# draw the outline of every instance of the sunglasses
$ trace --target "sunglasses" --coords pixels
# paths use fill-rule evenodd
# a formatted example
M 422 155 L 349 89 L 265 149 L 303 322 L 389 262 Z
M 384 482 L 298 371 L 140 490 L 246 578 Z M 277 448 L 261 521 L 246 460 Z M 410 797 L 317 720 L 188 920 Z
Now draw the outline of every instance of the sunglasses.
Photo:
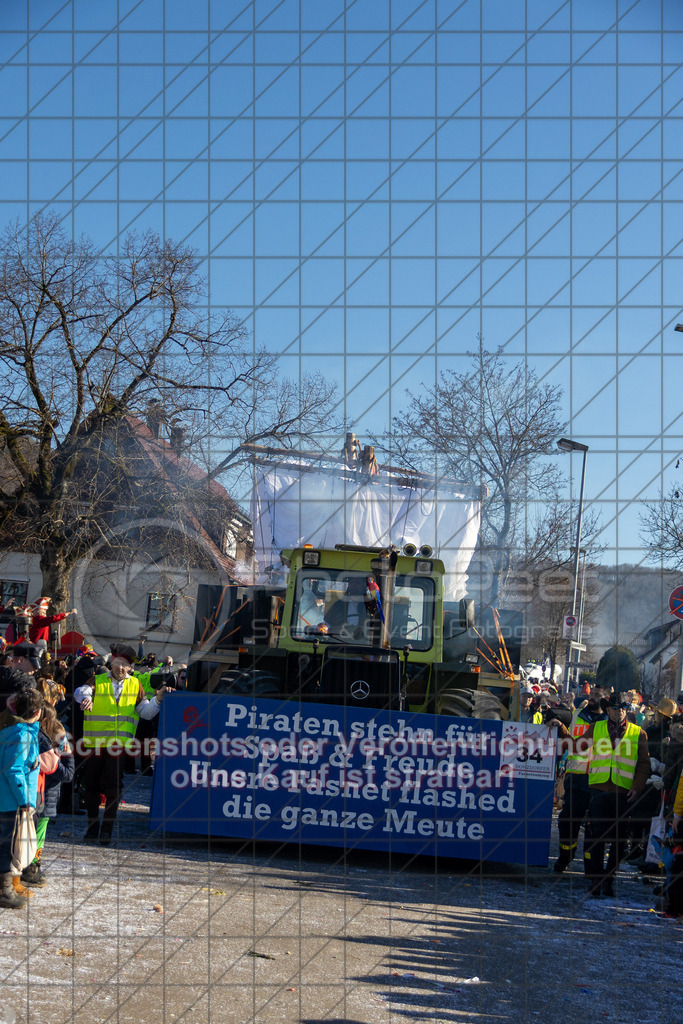
M 607 705 L 608 709 L 618 710 L 628 710 L 630 704 L 626 702 L 623 702 L 617 705 L 609 704 Z

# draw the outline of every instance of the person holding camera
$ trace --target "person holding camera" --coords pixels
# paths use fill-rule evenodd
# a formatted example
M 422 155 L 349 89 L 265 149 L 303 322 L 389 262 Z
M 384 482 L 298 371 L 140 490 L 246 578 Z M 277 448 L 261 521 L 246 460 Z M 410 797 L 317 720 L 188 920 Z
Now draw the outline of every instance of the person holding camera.
M 140 757 L 140 772 L 143 776 L 152 774 L 154 758 L 153 754 L 156 744 L 158 725 L 158 717 L 156 716 L 150 719 L 140 718 L 137 724 L 136 739 L 139 743 Z M 142 673 L 136 672 L 137 677 L 142 685 L 146 696 L 150 701 L 162 689 L 166 692 L 177 688 L 175 673 L 166 669 L 161 665 L 151 672 Z

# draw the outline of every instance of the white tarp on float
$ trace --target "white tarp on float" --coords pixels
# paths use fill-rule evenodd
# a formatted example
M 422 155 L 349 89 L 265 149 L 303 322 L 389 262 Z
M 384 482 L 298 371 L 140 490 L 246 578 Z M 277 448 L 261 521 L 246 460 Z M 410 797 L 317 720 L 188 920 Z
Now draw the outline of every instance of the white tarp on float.
M 463 493 L 407 487 L 381 478 L 376 483 L 353 473 L 307 472 L 281 467 L 257 468 L 251 508 L 256 558 L 263 579 L 270 566 L 280 567 L 280 550 L 309 543 L 316 547 L 333 548 L 338 542 L 373 547 L 395 544 L 401 550 L 406 543 L 431 545 L 436 555 L 444 561 L 447 574 L 445 586 L 447 600 L 458 600 L 466 595 L 467 572 L 477 540 L 480 522 L 480 502 Z

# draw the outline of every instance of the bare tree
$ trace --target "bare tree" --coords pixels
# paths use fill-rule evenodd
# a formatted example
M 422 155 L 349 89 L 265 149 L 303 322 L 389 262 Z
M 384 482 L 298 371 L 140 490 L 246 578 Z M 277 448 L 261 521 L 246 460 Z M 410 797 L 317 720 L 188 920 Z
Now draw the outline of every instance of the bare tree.
M 71 239 L 54 216 L 41 214 L 26 226 L 8 226 L 0 242 L 0 442 L 3 454 L 4 485 L 0 493 L 0 524 L 6 544 L 39 552 L 44 587 L 60 609 L 68 600 L 68 574 L 79 558 L 125 514 L 160 513 L 149 499 L 150 479 L 139 480 L 119 436 L 126 417 L 156 404 L 156 416 L 167 426 L 176 451 L 204 455 L 206 474 L 187 478 L 185 491 L 206 489 L 210 480 L 241 456 L 243 444 L 268 439 L 313 444 L 320 424 L 325 423 L 335 389 L 317 375 L 293 384 L 278 378 L 276 356 L 251 348 L 242 324 L 230 311 L 218 317 L 208 312 L 197 256 L 192 250 L 150 233 L 128 235 L 116 256 L 102 255 L 88 238 Z M 178 487 L 165 495 L 166 506 L 178 506 Z M 218 452 L 212 457 L 208 437 L 216 439 Z
M 482 501 L 482 524 L 478 557 L 487 566 L 488 603 L 497 604 L 507 588 L 516 561 L 546 562 L 549 552 L 565 544 L 565 558 L 569 547 L 569 519 L 560 496 L 561 476 L 552 457 L 556 454 L 555 442 L 565 428 L 560 416 L 561 388 L 540 381 L 535 371 L 522 361 L 510 366 L 500 351 L 488 352 L 481 342 L 477 351 L 471 354 L 471 368 L 463 372 L 444 371 L 435 385 L 417 393 L 410 393 L 407 412 L 394 420 L 392 433 L 383 439 L 383 447 L 415 469 L 430 464 L 438 475 L 488 487 L 488 496 Z
M 649 559 L 670 571 L 683 571 L 683 488 L 678 484 L 673 484 L 666 495 L 662 494 L 658 502 L 644 504 L 640 518 L 641 530 L 641 538 L 647 546 Z
M 526 624 L 525 658 L 539 660 L 548 654 L 553 669 L 559 660 L 564 660 L 566 642 L 563 638 L 563 620 L 571 606 L 573 582 L 573 567 L 571 559 L 558 557 L 554 560 L 549 559 L 542 562 L 527 561 L 526 568 L 515 571 L 510 585 L 509 598 L 514 606 L 524 608 Z M 588 650 L 581 660 L 585 662 L 596 661 L 595 654 L 591 647 L 591 635 L 597 620 L 596 614 L 599 590 L 595 564 L 582 564 L 579 593 L 582 603 L 582 640 Z

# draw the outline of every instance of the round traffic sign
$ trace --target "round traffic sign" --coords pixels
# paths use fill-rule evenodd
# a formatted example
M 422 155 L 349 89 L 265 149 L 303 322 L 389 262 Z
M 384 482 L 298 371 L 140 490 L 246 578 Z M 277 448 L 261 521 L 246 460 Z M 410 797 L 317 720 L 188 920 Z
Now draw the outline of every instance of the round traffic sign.
M 573 627 L 577 624 L 577 620 L 576 616 L 572 615 L 567 615 L 565 618 L 565 623 L 567 627 Z
M 677 586 L 671 593 L 669 599 L 669 609 L 672 615 L 680 619 L 683 619 L 683 586 Z

